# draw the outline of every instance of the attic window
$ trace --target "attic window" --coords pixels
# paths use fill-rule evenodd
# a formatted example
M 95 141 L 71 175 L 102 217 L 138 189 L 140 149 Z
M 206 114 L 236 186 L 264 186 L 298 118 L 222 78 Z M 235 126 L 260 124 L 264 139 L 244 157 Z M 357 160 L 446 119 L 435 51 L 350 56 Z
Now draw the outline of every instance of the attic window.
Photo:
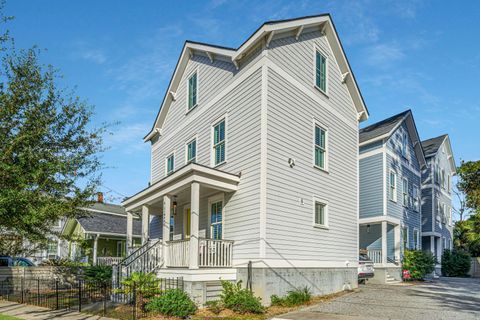
M 326 93 L 327 87 L 327 60 L 326 56 L 321 53 L 320 51 L 316 50 L 316 67 L 315 86 L 321 90 L 322 92 Z
M 197 85 L 197 72 L 196 72 L 192 74 L 188 80 L 188 110 L 190 110 L 197 106 L 197 92 L 198 94 Z

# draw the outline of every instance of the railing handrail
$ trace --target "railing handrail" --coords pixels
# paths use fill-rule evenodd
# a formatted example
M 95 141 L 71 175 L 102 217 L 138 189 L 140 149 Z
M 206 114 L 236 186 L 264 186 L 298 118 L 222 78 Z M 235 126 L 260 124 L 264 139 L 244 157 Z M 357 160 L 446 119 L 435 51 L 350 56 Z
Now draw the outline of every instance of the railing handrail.
M 149 243 L 149 241 L 146 241 L 145 244 L 142 245 L 127 256 L 122 260 L 120 264 L 124 264 L 123 263 L 134 255 L 138 253 L 137 252 L 141 250 L 146 247 L 148 247 Z
M 129 262 L 123 265 L 125 267 L 126 267 L 133 263 L 138 259 L 145 255 L 145 254 L 149 253 L 149 251 L 160 243 L 162 242 L 162 240 L 158 240 L 150 246 L 143 252 L 139 254 L 135 257 Z M 148 244 L 148 243 L 149 242 L 145 243 Z M 133 256 L 133 253 L 132 254 Z

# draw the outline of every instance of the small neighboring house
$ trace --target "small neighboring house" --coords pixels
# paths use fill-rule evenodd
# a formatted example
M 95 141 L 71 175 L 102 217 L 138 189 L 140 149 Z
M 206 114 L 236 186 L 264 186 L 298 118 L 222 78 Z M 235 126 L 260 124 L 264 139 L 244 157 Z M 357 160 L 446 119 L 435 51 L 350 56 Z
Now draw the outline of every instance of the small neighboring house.
M 390 280 L 401 281 L 401 271 L 400 262 L 405 249 L 421 249 L 421 213 L 421 170 L 425 167 L 426 162 L 412 113 L 408 110 L 360 130 L 359 141 L 360 199 L 359 222 L 359 248 L 367 251 L 369 256 L 375 264 L 375 277 L 373 281 L 384 283 Z
M 120 261 L 126 256 L 127 215 L 123 207 L 118 205 L 96 202 L 91 207 L 84 209 L 89 214 L 82 217 L 68 219 L 63 227 L 62 234 L 81 241 L 69 241 L 67 245 L 66 255 L 61 258 L 69 258 L 73 260 L 88 262 L 92 264 L 111 265 Z M 140 244 L 141 234 L 141 223 L 139 219 L 132 218 L 132 230 L 133 244 L 136 245 Z
M 37 264 L 45 260 L 52 259 L 57 259 L 63 257 L 67 254 L 68 249 L 64 241 L 63 241 L 56 236 L 62 231 L 65 224 L 66 219 L 60 219 L 51 227 L 52 233 L 48 236 L 49 240 L 47 244 L 47 248 L 28 253 L 25 256 Z M 30 247 L 35 248 L 35 244 L 32 244 L 27 242 L 25 244 L 26 248 Z
M 131 220 L 136 213 L 142 217 L 143 246 L 119 266 L 126 273 L 133 271 L 156 272 L 159 277 L 183 277 L 186 289 L 199 304 L 218 297 L 220 280 L 243 280 L 268 305 L 271 294 L 282 295 L 295 288 L 309 287 L 315 296 L 357 287 L 358 247 L 358 123 L 368 118 L 367 110 L 330 16 L 327 14 L 288 20 L 266 22 L 237 49 L 189 41 L 185 44 L 156 119 L 144 140 L 151 145 L 151 166 L 149 186 L 122 202 Z M 130 261 L 138 261 L 150 256 L 147 264 L 137 263 L 135 267 Z
M 446 134 L 437 137 L 422 141 L 422 145 L 427 161 L 427 165 L 422 172 L 422 246 L 424 250 L 431 251 L 436 257 L 439 264 L 444 249 L 452 249 L 453 222 L 452 219 L 452 179 L 456 172 L 456 168 L 449 136 Z

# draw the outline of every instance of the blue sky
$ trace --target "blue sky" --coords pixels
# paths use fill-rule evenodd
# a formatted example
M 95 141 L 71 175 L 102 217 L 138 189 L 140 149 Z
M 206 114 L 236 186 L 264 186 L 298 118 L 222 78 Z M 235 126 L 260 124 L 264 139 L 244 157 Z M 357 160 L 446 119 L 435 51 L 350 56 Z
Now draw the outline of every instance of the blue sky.
M 151 127 L 179 55 L 184 41 L 188 39 L 226 46 L 237 47 L 266 20 L 290 18 L 327 12 L 331 13 L 371 115 L 365 126 L 409 108 L 413 111 L 421 138 L 425 139 L 447 133 L 451 136 L 456 161 L 480 159 L 479 139 L 480 135 L 480 1 L 463 1 L 461 6 L 451 2 L 447 5 L 438 1 L 409 0 L 405 1 L 274 1 L 213 0 L 204 2 L 184 1 L 99 1 L 7 0 L 6 13 L 17 18 L 8 25 L 18 47 L 29 47 L 35 44 L 47 50 L 41 56 L 43 62 L 52 64 L 63 73 L 62 85 L 76 88 L 77 94 L 96 106 L 95 123 L 120 122 L 106 139 L 109 149 L 102 157 L 107 167 L 103 174 L 104 191 L 108 200 L 117 202 L 147 186 L 149 178 L 150 147 L 141 140 Z

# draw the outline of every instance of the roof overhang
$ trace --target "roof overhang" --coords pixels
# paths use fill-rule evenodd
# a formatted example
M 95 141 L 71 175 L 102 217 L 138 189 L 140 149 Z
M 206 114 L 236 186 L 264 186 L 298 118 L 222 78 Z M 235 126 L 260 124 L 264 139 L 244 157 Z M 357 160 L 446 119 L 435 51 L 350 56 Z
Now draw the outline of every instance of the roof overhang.
M 318 26 L 326 36 L 330 44 L 333 53 L 336 59 L 342 75 L 344 75 L 343 81 L 346 85 L 349 91 L 358 114 L 358 120 L 363 121 L 368 119 L 369 113 L 362 96 L 339 37 L 330 15 L 328 14 L 321 15 L 288 20 L 267 22 L 255 31 L 241 46 L 236 49 L 190 41 L 186 41 L 165 94 L 154 124 L 149 133 L 144 137 L 144 141 L 147 142 L 157 135 L 161 135 L 161 128 L 168 112 L 168 107 L 175 99 L 177 89 L 183 73 L 190 58 L 196 51 L 205 53 L 212 61 L 218 56 L 232 62 L 238 70 L 240 60 L 245 57 L 248 52 L 260 42 L 266 39 L 267 46 L 273 35 L 282 32 L 294 31 L 297 39 L 305 28 Z
M 194 163 L 190 163 L 181 168 L 170 175 L 155 183 L 122 202 L 122 206 L 128 211 L 133 211 L 140 210 L 143 205 L 150 205 L 158 202 L 165 195 L 173 195 L 190 187 L 191 183 L 197 182 L 204 186 L 219 190 L 225 192 L 232 192 L 237 191 L 241 176 Z
M 450 139 L 448 134 L 446 134 L 444 139 L 441 146 L 440 146 L 435 154 L 430 155 L 428 156 L 433 156 L 437 154 L 442 147 L 442 145 L 445 145 L 446 150 L 447 154 L 447 158 L 450 166 L 450 168 L 452 175 L 456 175 L 457 173 L 456 166 L 454 158 L 451 144 Z

